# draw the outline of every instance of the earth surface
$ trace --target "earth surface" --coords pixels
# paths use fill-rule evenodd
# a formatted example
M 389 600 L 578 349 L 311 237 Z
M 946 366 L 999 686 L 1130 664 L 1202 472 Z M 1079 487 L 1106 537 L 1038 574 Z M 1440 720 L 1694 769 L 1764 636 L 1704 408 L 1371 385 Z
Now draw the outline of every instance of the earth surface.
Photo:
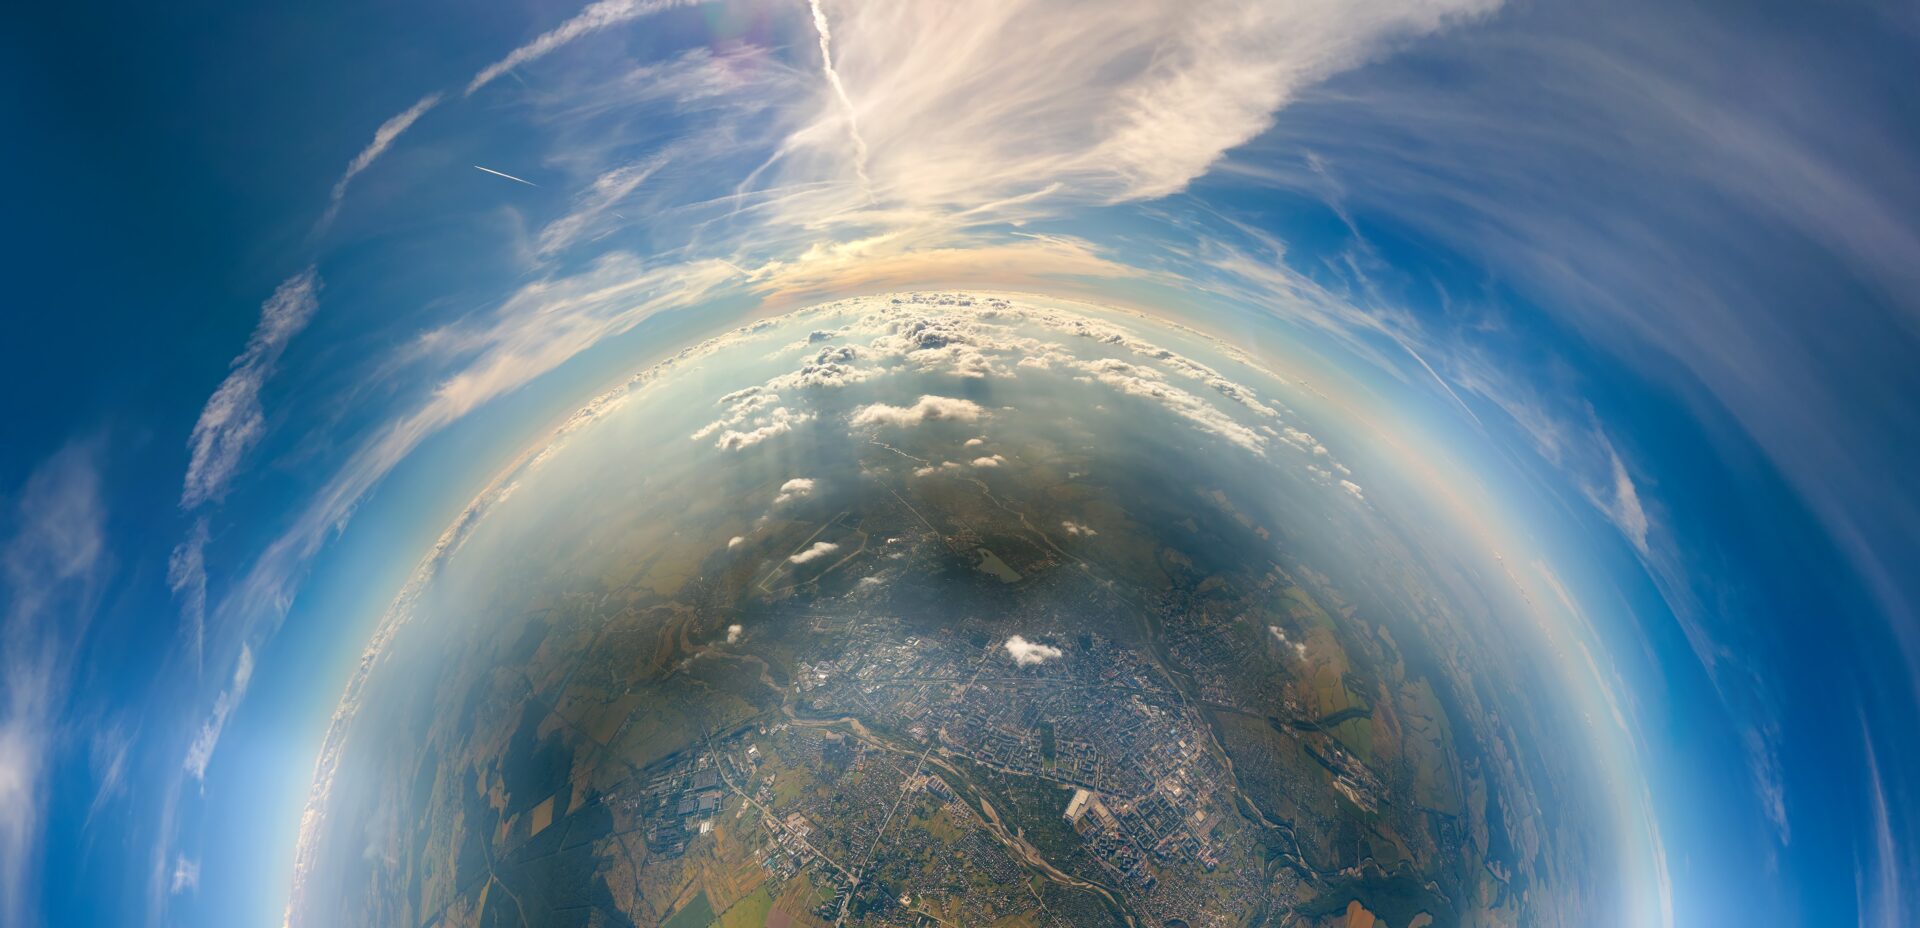
M 292 922 L 317 925 L 526 926 L 1443 926 L 1567 922 L 1603 881 L 1576 757 L 1559 749 L 1561 720 L 1530 694 L 1526 660 L 1470 585 L 1394 520 L 1328 430 L 1315 438 L 1313 388 L 1210 336 L 1115 311 L 1018 295 L 921 294 L 845 301 L 758 323 L 682 352 L 595 401 L 499 480 L 442 542 L 385 622 L 330 737 Z

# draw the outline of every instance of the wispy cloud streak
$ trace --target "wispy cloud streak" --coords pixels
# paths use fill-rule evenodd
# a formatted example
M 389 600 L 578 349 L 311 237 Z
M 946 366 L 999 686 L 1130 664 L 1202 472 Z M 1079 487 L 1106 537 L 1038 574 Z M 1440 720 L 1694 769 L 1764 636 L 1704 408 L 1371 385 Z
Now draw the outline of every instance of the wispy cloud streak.
M 75 443 L 41 463 L 18 492 L 4 523 L 10 534 L 0 550 L 0 582 L 4 582 L 5 608 L 0 623 L 0 921 L 8 925 L 35 925 L 43 847 L 41 840 L 50 762 L 69 695 L 74 655 L 88 629 L 108 561 L 105 506 L 97 460 L 98 447 Z
M 383 122 L 377 129 L 370 143 L 353 158 L 332 189 L 329 204 L 320 222 L 321 227 L 328 226 L 337 215 L 351 181 L 371 166 L 374 161 L 387 151 L 398 137 L 408 129 L 423 115 L 439 103 L 443 96 L 437 92 L 425 96 L 407 109 Z
M 283 282 L 263 305 L 259 320 L 243 352 L 233 360 L 230 373 L 214 392 L 201 412 L 189 439 L 190 459 L 179 504 L 189 510 L 223 496 L 246 454 L 264 434 L 265 421 L 260 402 L 260 391 L 274 370 L 289 341 L 307 325 L 318 305 L 319 277 L 311 267 Z
M 811 19 L 817 34 L 823 72 L 845 116 L 847 131 L 854 149 L 853 167 L 860 181 L 862 189 L 869 199 L 873 197 L 872 181 L 867 172 L 868 147 L 859 130 L 857 111 L 838 72 L 834 67 L 831 46 L 831 30 L 821 0 L 810 0 Z
M 587 7 L 566 22 L 511 52 L 505 57 L 479 71 L 464 90 L 465 94 L 470 95 L 518 66 L 533 62 L 578 39 L 606 28 L 628 22 L 674 6 L 684 5 L 687 0 L 602 0 Z

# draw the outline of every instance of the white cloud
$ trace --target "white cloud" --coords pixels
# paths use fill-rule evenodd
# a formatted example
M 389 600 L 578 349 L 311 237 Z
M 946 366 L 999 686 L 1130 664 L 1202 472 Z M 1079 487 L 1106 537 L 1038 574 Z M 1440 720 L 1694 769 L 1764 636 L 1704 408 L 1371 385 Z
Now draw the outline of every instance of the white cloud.
M 912 406 L 903 407 L 877 403 L 863 407 L 854 414 L 851 421 L 856 426 L 881 426 L 912 427 L 928 421 L 975 421 L 985 414 L 985 410 L 975 402 L 965 399 L 923 394 Z
M 89 758 L 95 777 L 95 795 L 89 805 L 86 819 L 89 828 L 97 814 L 107 802 L 124 791 L 128 757 L 133 738 L 119 722 L 99 725 L 89 739 Z
M 261 438 L 266 428 L 259 395 L 291 338 L 306 326 L 317 307 L 318 276 L 311 267 L 283 282 L 263 305 L 259 320 L 243 352 L 233 360 L 230 373 L 207 401 L 189 438 L 190 458 L 181 498 L 181 507 L 190 509 L 223 496 L 243 457 Z
M 1061 523 L 1063 528 L 1070 536 L 1084 536 L 1089 537 L 1098 535 L 1097 531 L 1083 524 L 1070 520 L 1066 520 Z
M 176 859 L 170 879 L 170 892 L 176 895 L 198 889 L 200 870 L 199 862 L 180 855 Z
M 737 391 L 721 398 L 718 403 L 729 408 L 724 415 L 691 434 L 691 439 L 697 441 L 706 439 L 723 430 L 740 425 L 766 410 L 778 405 L 780 398 L 777 394 L 766 392 L 757 387 L 746 390 Z M 773 414 L 769 411 L 761 417 L 763 422 Z
M 1018 335 L 1006 326 L 992 323 L 962 307 L 957 309 L 914 302 L 890 307 L 862 322 L 861 328 L 869 332 L 878 331 L 868 347 L 883 357 L 899 358 L 921 369 L 976 379 L 1007 374 L 1010 369 L 1007 362 L 1015 358 L 1048 354 L 1050 346 L 1032 338 Z
M 1644 559 L 1654 556 L 1648 538 L 1652 523 L 1623 459 L 1591 405 L 1583 400 L 1554 404 L 1526 381 L 1519 380 L 1491 360 L 1472 356 L 1456 359 L 1454 373 L 1464 389 L 1495 404 L 1524 435 L 1542 460 L 1564 472 L 1585 499 L 1612 523 Z
M 1343 479 L 1338 481 L 1338 486 L 1356 499 L 1364 500 L 1364 496 L 1362 488 L 1357 484 L 1349 480 Z
M 774 500 L 774 505 L 780 505 L 798 499 L 810 496 L 816 488 L 816 481 L 811 478 L 795 477 L 782 484 Z
M 815 413 L 796 411 L 781 404 L 781 396 L 768 386 L 742 389 L 722 397 L 717 403 L 728 408 L 723 415 L 693 433 L 690 437 L 698 442 L 719 433 L 714 445 L 722 451 L 737 451 L 757 445 L 769 439 L 791 432 L 795 427 L 813 421 Z
M 1894 928 L 1910 923 L 1903 915 L 1904 906 L 1902 873 L 1910 873 L 1910 850 L 1902 854 L 1907 845 L 1896 840 L 1886 792 L 1871 733 L 1863 715 L 1860 721 L 1861 733 L 1874 852 L 1872 861 L 1856 863 L 1856 891 L 1859 898 L 1861 927 L 1872 925 L 1878 928 Z
M 794 564 L 804 564 L 832 554 L 838 551 L 840 546 L 835 543 L 821 541 L 814 543 L 806 549 L 789 557 L 789 561 Z
M 1063 654 L 1062 650 L 1056 647 L 1030 641 L 1019 635 L 1013 635 L 1004 644 L 1004 649 L 1018 666 L 1035 666 L 1050 660 L 1060 658 Z
M 743 626 L 739 624 L 730 624 L 726 630 L 726 642 L 730 644 L 737 643 L 743 635 Z
M 843 113 L 849 138 L 853 146 L 853 167 L 861 182 L 863 188 L 871 198 L 872 183 L 867 171 L 868 147 L 859 130 L 857 110 L 848 95 L 844 84 L 833 63 L 830 25 L 820 0 L 809 0 L 811 16 L 817 36 L 822 62 L 822 72 L 831 87 Z
M 1220 395 L 1264 417 L 1277 418 L 1280 412 L 1261 400 L 1253 389 L 1228 378 L 1214 368 L 1159 345 L 1149 342 L 1118 326 L 1103 321 L 1060 314 L 1043 314 L 1040 321 L 1051 327 L 1069 334 L 1103 344 L 1123 348 L 1141 358 L 1160 365 L 1173 374 L 1202 383 Z M 1138 374 L 1153 379 L 1163 379 L 1158 372 L 1110 359 L 1094 362 L 1099 370 Z M 1223 353 L 1240 358 L 1242 363 L 1257 366 L 1230 346 L 1218 345 Z M 1203 333 L 1188 329 L 1188 333 L 1212 340 Z
M 370 143 L 353 158 L 332 189 L 329 205 L 321 221 L 322 226 L 329 225 L 338 212 L 350 182 L 366 169 L 392 145 L 395 140 L 429 110 L 440 102 L 442 95 L 436 92 L 425 96 L 407 109 L 383 122 L 377 129 Z
M 1123 394 L 1151 401 L 1176 415 L 1186 419 L 1201 430 L 1215 435 L 1256 454 L 1264 454 L 1265 436 L 1254 429 L 1242 424 L 1215 406 L 1178 387 L 1163 382 L 1151 372 L 1131 365 L 1080 363 L 1076 365 L 1091 373 L 1084 379 L 1108 386 Z
M 729 549 L 738 549 L 745 541 L 744 536 L 734 536 L 729 540 L 727 545 Z
M 795 426 L 812 421 L 814 417 L 811 413 L 796 413 L 785 407 L 775 407 L 762 416 L 753 419 L 750 428 L 740 429 L 728 429 L 721 433 L 715 444 L 721 451 L 737 451 L 757 445 L 769 439 L 791 432 Z
M 1603 508 L 1615 524 L 1644 556 L 1649 552 L 1647 537 L 1649 526 L 1648 518 L 1640 501 L 1637 490 L 1620 457 L 1609 448 L 1612 477 L 1612 498 Z
M 1305 643 L 1292 641 L 1286 634 L 1284 630 L 1275 625 L 1269 625 L 1269 631 L 1280 643 L 1292 649 L 1298 657 L 1304 659 L 1307 655 L 1307 648 Z
M 602 234 L 610 228 L 608 222 L 617 207 L 637 190 L 667 162 L 664 156 L 656 156 L 644 161 L 619 167 L 601 174 L 587 189 L 576 197 L 572 211 L 545 226 L 538 235 L 536 250 L 542 256 L 550 255 L 572 246 L 580 240 Z
M 970 378 L 1009 377 L 1023 365 L 1085 373 L 1082 379 L 1158 405 L 1201 429 L 1261 455 L 1269 434 L 1280 435 L 1271 425 L 1246 426 L 1231 411 L 1235 406 L 1266 419 L 1280 416 L 1250 388 L 1193 359 L 1147 341 L 1114 324 L 1059 309 L 1026 305 L 1000 296 L 977 297 L 962 293 L 933 293 L 874 300 L 872 311 L 821 336 L 848 341 L 820 349 L 796 370 L 720 398 L 728 411 L 693 434 L 696 440 L 722 433 L 722 448 L 743 447 L 788 430 L 813 415 L 785 405 L 786 391 L 845 386 L 889 375 L 902 361 L 921 371 Z M 910 406 L 874 403 L 855 410 L 849 421 L 856 427 L 910 427 L 933 420 L 976 421 L 989 412 L 973 400 L 925 394 Z M 1079 357 L 1062 345 L 1023 333 L 1023 324 L 1129 351 L 1139 362 L 1106 357 Z M 1168 381 L 1170 375 L 1198 381 L 1233 404 L 1227 410 Z M 1006 460 L 998 456 L 975 456 L 977 466 L 994 466 Z M 1312 440 L 1306 433 L 1290 428 L 1289 441 Z M 984 436 L 968 438 L 967 447 L 984 446 Z M 930 465 L 914 471 L 916 476 L 931 474 Z M 813 343 L 813 338 L 786 348 L 801 348 Z
M 109 560 L 97 449 L 91 444 L 70 445 L 41 464 L 17 492 L 3 522 L 11 532 L 0 552 L 0 578 L 4 579 L 4 597 L 0 597 L 0 680 L 4 680 L 5 699 L 0 699 L 0 924 L 34 924 L 49 762 L 61 726 L 75 654 L 91 620 Z
M 847 340 L 821 349 L 792 372 L 723 396 L 718 402 L 728 411 L 692 434 L 697 441 L 719 434 L 722 449 L 744 447 L 789 430 L 792 424 L 811 420 L 814 412 L 795 412 L 780 392 L 836 387 L 886 376 L 899 368 L 889 361 L 903 361 L 924 372 L 977 378 L 1011 376 L 1019 365 L 1032 360 L 1049 369 L 1085 372 L 1082 379 L 1158 405 L 1205 431 L 1262 455 L 1269 435 L 1282 435 L 1270 425 L 1247 426 L 1234 413 L 1166 381 L 1170 374 L 1198 381 L 1239 407 L 1264 418 L 1280 415 L 1251 390 L 1201 363 L 1145 340 L 1116 325 L 1059 309 L 1028 305 L 1000 296 L 978 297 L 962 293 L 932 293 L 874 299 L 869 313 L 818 338 Z M 848 419 L 854 427 L 910 427 L 929 421 L 976 421 L 990 412 L 972 400 L 925 394 L 909 406 L 880 402 L 858 408 Z M 1061 345 L 1022 333 L 1023 324 L 1129 351 L 1139 362 L 1104 357 L 1080 358 Z M 943 468 L 1000 466 L 1007 460 L 1002 455 L 977 455 L 963 463 L 927 464 L 911 472 L 919 478 Z M 1291 428 L 1290 441 L 1311 440 L 1305 433 Z M 966 447 L 983 447 L 984 435 L 967 439 Z M 811 337 L 785 349 L 803 348 L 817 341 Z
M 1085 381 L 1099 383 L 1128 395 L 1154 402 L 1202 429 L 1262 455 L 1267 439 L 1261 431 L 1238 422 L 1230 413 L 1166 381 L 1168 373 L 1202 383 L 1221 396 L 1264 418 L 1278 417 L 1278 411 L 1259 399 L 1255 391 L 1192 359 L 1141 338 L 1115 324 L 1056 309 L 1027 306 L 1000 298 L 977 299 L 963 295 L 943 296 L 922 302 L 919 298 L 896 303 L 851 329 L 883 331 L 870 345 L 875 352 L 904 359 L 923 369 L 973 377 L 998 376 L 1009 372 L 1009 365 L 1082 370 Z M 1131 352 L 1140 364 L 1113 358 L 1076 356 L 1062 345 L 1019 334 L 1008 323 L 1024 323 Z
M 208 520 L 203 516 L 196 520 L 187 536 L 171 551 L 168 562 L 167 579 L 170 590 L 178 601 L 194 660 L 196 674 L 200 671 L 203 662 L 207 597 L 207 576 L 205 562 L 205 548 L 209 541 Z
M 479 71 L 464 90 L 469 96 L 515 67 L 535 61 L 580 38 L 606 28 L 635 20 L 659 11 L 684 4 L 685 0 L 600 0 L 583 9 L 567 21 L 511 52 L 505 57 Z
M 204 722 L 189 748 L 183 764 L 184 769 L 198 780 L 204 780 L 206 770 L 230 715 L 243 699 L 249 686 L 253 668 L 251 649 L 243 644 L 229 687 L 220 693 L 209 716 Z
M 835 5 L 831 35 L 832 67 L 802 126 L 787 139 L 774 183 L 784 186 L 838 176 L 847 180 L 846 209 L 871 198 L 899 213 L 1000 221 L 1025 218 L 1064 202 L 1101 203 L 1160 197 L 1179 191 L 1228 151 L 1269 127 L 1273 112 L 1310 84 L 1368 60 L 1394 42 L 1436 30 L 1464 15 L 1494 7 L 1490 0 L 1370 5 L 1219 0 L 1194 5 L 993 0 L 956 6 L 941 0 L 901 0 L 892 3 Z M 849 113 L 858 113 L 857 135 L 849 131 Z
M 878 369 L 857 367 L 854 362 L 866 356 L 869 352 L 856 344 L 822 348 L 794 372 L 777 377 L 767 383 L 766 390 L 782 390 L 800 388 L 833 388 L 864 382 L 880 374 Z

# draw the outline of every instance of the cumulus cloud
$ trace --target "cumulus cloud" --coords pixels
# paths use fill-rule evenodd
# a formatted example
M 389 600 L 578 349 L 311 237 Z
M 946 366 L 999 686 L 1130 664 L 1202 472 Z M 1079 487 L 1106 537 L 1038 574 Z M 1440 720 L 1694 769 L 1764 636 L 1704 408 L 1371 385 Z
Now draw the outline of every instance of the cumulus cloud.
M 887 376 L 905 364 L 920 371 L 969 378 L 1007 377 L 1024 367 L 1081 373 L 1081 379 L 1157 405 L 1203 430 L 1262 455 L 1270 435 L 1315 448 L 1308 434 L 1290 427 L 1284 433 L 1265 423 L 1245 424 L 1236 417 L 1235 406 L 1262 419 L 1277 419 L 1281 413 L 1251 389 L 1205 364 L 1144 339 L 1115 324 L 1055 308 L 1029 305 L 1003 297 L 977 297 L 962 293 L 932 293 L 875 300 L 864 316 L 785 347 L 803 349 L 822 341 L 842 339 L 846 342 L 817 349 L 794 370 L 720 398 L 727 412 L 694 433 L 696 440 L 717 436 L 722 449 L 745 447 L 786 431 L 816 414 L 797 410 L 789 395 L 808 402 L 806 391 L 839 387 Z M 924 394 L 912 405 L 900 406 L 880 402 L 857 408 L 848 419 L 854 427 L 911 427 L 929 421 L 976 421 L 989 411 L 970 399 Z M 1029 334 L 1036 328 L 1130 353 L 1134 359 L 1077 355 L 1061 343 Z M 1225 408 L 1168 381 L 1174 377 L 1200 382 L 1229 403 Z M 1005 462 L 1002 456 L 977 455 L 969 460 L 985 468 Z M 984 435 L 966 439 L 967 448 L 983 447 Z M 930 463 L 914 472 L 918 477 L 934 472 Z
M 692 433 L 691 438 L 696 441 L 714 438 L 716 447 L 724 451 L 738 451 L 790 432 L 816 418 L 815 412 L 799 410 L 784 404 L 781 391 L 798 391 L 804 400 L 806 391 L 842 387 L 863 382 L 880 375 L 881 371 L 854 363 L 865 354 L 858 346 L 836 346 L 822 349 L 805 361 L 794 371 L 774 377 L 763 385 L 748 387 L 725 395 L 716 402 L 726 409 L 721 416 Z
M 1085 536 L 1090 537 L 1099 534 L 1095 530 L 1083 524 L 1070 520 L 1066 520 L 1061 523 L 1063 530 L 1072 536 Z
M 914 405 L 904 407 L 878 403 L 863 407 L 854 414 L 851 421 L 856 426 L 880 426 L 913 427 L 928 421 L 975 421 L 985 414 L 984 408 L 970 400 L 932 395 L 922 395 Z
M 784 407 L 776 407 L 762 417 L 758 417 L 749 428 L 724 430 L 716 441 L 716 447 L 724 451 L 737 451 L 757 445 L 771 438 L 791 432 L 795 426 L 813 420 L 812 414 L 793 412 Z
M 1281 644 L 1292 649 L 1298 657 L 1304 659 L 1307 655 L 1307 648 L 1305 643 L 1291 640 L 1284 630 L 1277 626 L 1269 625 L 1269 631 Z
M 264 435 L 265 425 L 259 393 L 275 369 L 287 343 L 307 325 L 318 305 L 319 278 L 311 267 L 283 282 L 263 305 L 259 320 L 243 351 L 231 362 L 231 371 L 207 401 L 189 437 L 190 458 L 181 496 L 181 507 L 190 509 L 224 495 L 244 456 Z
M 728 549 L 736 549 L 743 545 L 746 539 L 742 536 L 733 536 L 727 543 Z
M 1050 347 L 1035 339 L 1017 334 L 1006 326 L 994 324 L 972 313 L 958 312 L 943 306 L 910 303 L 892 307 L 863 322 L 861 329 L 879 331 L 869 347 L 880 356 L 897 358 L 921 369 L 976 379 L 1009 373 L 1008 361 L 1015 357 L 1045 355 Z M 957 305 L 971 307 L 971 299 Z
M 1262 418 L 1277 419 L 1281 413 L 1249 387 L 1230 379 L 1210 366 L 1142 338 L 1113 323 L 1055 309 L 1024 306 L 995 297 L 979 307 L 971 297 L 953 296 L 896 305 L 863 325 L 885 332 L 873 340 L 872 347 L 925 368 L 965 376 L 994 376 L 1007 373 L 1009 366 L 1062 369 L 1081 372 L 1086 382 L 1102 384 L 1130 396 L 1151 401 L 1200 428 L 1261 455 L 1268 439 L 1261 429 L 1242 424 L 1231 413 L 1168 381 L 1169 375 L 1199 382 L 1220 396 Z M 1136 360 L 1076 355 L 1060 344 L 1017 333 L 1007 322 L 1022 323 L 1129 352 Z M 974 309 L 972 314 L 947 309 L 948 304 Z
M 739 624 L 730 624 L 726 630 L 726 637 L 725 639 L 728 644 L 733 644 L 738 642 L 742 636 L 743 632 L 743 626 Z
M 774 500 L 775 506 L 812 495 L 817 482 L 811 478 L 795 477 L 782 484 Z
M 1357 499 L 1365 500 L 1362 488 L 1357 484 L 1349 480 L 1343 479 L 1338 481 L 1338 485 L 1341 489 Z
M 794 372 L 777 377 L 767 383 L 766 389 L 775 390 L 842 387 L 863 382 L 879 375 L 880 371 L 874 368 L 857 366 L 857 362 L 869 354 L 868 350 L 856 345 L 841 345 L 821 349 L 807 360 Z
M 781 397 L 769 387 L 749 387 L 723 396 L 717 403 L 727 408 L 723 415 L 692 433 L 691 438 L 697 441 L 716 436 L 715 446 L 723 451 L 739 451 L 792 431 L 795 427 L 812 421 L 816 416 L 810 412 L 797 411 L 781 404 Z
M 838 551 L 840 546 L 835 543 L 821 541 L 815 542 L 804 550 L 789 557 L 790 562 L 797 565 L 807 563 L 832 554 Z
M 1018 666 L 1035 666 L 1050 660 L 1060 658 L 1064 652 L 1056 647 L 1029 641 L 1021 635 L 1013 635 L 1004 644 L 1004 649 Z

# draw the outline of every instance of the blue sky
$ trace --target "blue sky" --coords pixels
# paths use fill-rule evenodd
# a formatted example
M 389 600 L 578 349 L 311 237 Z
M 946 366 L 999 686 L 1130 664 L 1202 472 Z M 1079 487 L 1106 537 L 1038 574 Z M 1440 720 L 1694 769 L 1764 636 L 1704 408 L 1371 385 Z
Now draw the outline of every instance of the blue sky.
M 745 318 L 840 295 L 961 285 L 1097 298 L 1192 324 L 1323 377 L 1422 493 L 1478 501 L 1487 532 L 1553 569 L 1592 636 L 1605 682 L 1630 703 L 1632 767 L 1663 842 L 1676 921 L 1896 925 L 1910 922 L 1920 804 L 1911 787 L 1920 723 L 1920 500 L 1903 476 L 1920 468 L 1919 104 L 1906 78 L 1920 23 L 1900 5 L 1439 3 L 1098 5 L 1000 0 L 975 6 L 608 3 L 141 6 L 30 10 L 4 40 L 8 273 L 1 456 L 0 920 L 10 924 L 254 924 L 284 907 L 298 822 L 328 718 L 380 612 L 448 522 L 517 454 L 610 381 Z

